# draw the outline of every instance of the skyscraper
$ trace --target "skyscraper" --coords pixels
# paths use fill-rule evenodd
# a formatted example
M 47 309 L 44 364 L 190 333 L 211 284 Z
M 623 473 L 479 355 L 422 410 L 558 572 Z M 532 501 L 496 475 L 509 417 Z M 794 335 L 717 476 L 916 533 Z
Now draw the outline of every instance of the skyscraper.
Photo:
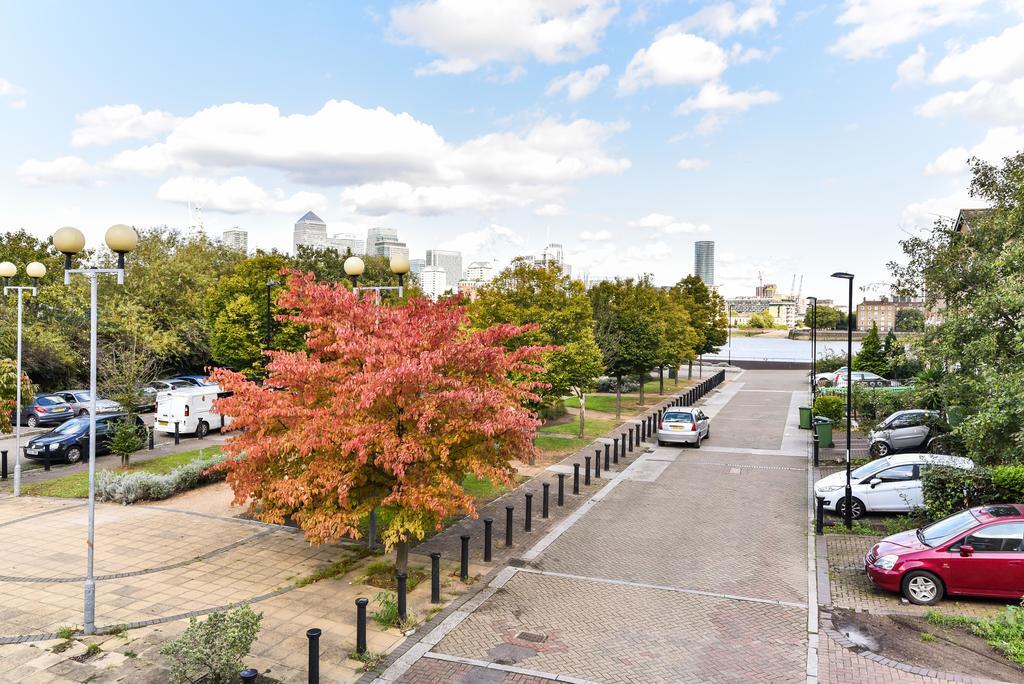
M 293 253 L 297 253 L 298 247 L 303 246 L 315 248 L 323 248 L 327 246 L 327 224 L 313 212 L 309 211 L 295 223 L 293 237 Z
M 433 250 L 426 250 L 426 266 L 435 266 L 445 269 L 447 276 L 447 282 L 453 285 L 462 280 L 463 274 L 461 253 L 457 251 Z
M 239 250 L 244 253 L 247 253 L 247 230 L 239 230 L 237 226 L 233 229 L 224 231 L 222 235 L 222 241 L 224 245 L 230 248 Z
M 390 257 L 397 255 L 409 256 L 409 251 L 406 244 L 398 239 L 397 230 L 393 228 L 381 227 L 372 227 L 367 231 L 366 248 L 366 255 Z
M 410 272 L 418 278 L 422 272 L 426 265 L 425 259 L 420 259 L 410 259 Z
M 714 241 L 696 241 L 694 244 L 695 249 L 694 256 L 694 272 L 709 287 L 714 285 L 714 253 L 715 245 Z
M 348 251 L 355 255 L 364 254 L 365 241 L 355 235 L 349 234 L 339 234 L 327 238 L 327 246 L 337 250 L 339 254 L 343 255 Z
M 421 286 L 425 294 L 432 299 L 435 300 L 445 292 L 448 288 L 446 277 L 446 272 L 442 267 L 428 265 L 424 267 L 420 275 Z

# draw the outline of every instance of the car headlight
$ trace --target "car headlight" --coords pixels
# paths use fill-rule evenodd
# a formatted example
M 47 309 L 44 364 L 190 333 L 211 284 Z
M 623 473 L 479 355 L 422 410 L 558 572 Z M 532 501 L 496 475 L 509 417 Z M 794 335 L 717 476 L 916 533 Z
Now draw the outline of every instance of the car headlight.
M 844 488 L 844 485 L 840 484 L 835 485 L 825 485 L 818 487 L 818 490 L 822 492 L 831 492 L 839 490 Z
M 891 570 L 900 558 L 896 555 L 890 554 L 889 555 L 885 555 L 875 560 L 874 564 L 875 566 L 885 570 Z

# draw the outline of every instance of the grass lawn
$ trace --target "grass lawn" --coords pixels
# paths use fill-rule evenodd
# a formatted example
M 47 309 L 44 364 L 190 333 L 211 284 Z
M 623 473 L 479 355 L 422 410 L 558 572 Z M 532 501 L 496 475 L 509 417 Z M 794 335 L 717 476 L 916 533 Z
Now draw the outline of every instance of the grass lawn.
M 70 498 L 86 498 L 88 494 L 88 471 L 77 473 L 43 482 L 27 484 L 23 487 L 24 493 L 28 495 Z M 213 456 L 220 451 L 218 447 L 207 448 L 177 453 L 152 459 L 135 465 L 131 465 L 128 470 L 164 474 L 197 458 L 201 455 L 205 457 Z M 107 470 L 122 470 L 119 468 L 107 468 Z M 116 459 L 116 455 L 110 457 Z
M 544 437 L 544 433 L 552 433 L 578 435 L 579 419 L 577 415 L 567 415 L 552 423 L 547 424 L 539 428 L 540 437 Z M 584 432 L 584 437 L 593 439 L 603 435 L 614 429 L 620 422 L 613 419 L 595 418 L 588 416 L 585 421 Z

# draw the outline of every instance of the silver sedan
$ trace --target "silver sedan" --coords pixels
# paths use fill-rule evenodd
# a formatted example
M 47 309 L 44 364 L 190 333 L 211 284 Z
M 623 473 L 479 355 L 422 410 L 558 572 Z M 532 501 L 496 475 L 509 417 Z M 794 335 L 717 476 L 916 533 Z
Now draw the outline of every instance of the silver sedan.
M 657 434 L 658 445 L 662 446 L 668 443 L 693 444 L 696 448 L 700 447 L 702 440 L 710 438 L 710 418 L 703 413 L 699 408 L 687 407 L 677 407 L 668 410 L 663 415 Z

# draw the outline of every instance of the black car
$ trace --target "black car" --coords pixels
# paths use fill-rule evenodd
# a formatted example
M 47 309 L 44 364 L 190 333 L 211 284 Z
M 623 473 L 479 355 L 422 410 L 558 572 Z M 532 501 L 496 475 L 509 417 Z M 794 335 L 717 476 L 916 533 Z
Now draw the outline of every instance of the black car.
M 89 439 L 89 417 L 73 418 L 48 433 L 35 437 L 28 442 L 25 454 L 28 459 L 38 460 L 63 461 L 69 463 L 79 462 L 88 453 Z M 109 442 L 112 424 L 129 416 L 124 413 L 98 415 L 96 422 L 97 454 L 109 452 Z M 142 436 L 147 428 L 141 418 L 135 416 L 134 421 Z
M 71 406 L 62 398 L 55 394 L 44 394 L 35 396 L 31 402 L 21 411 L 20 424 L 24 426 L 35 427 L 42 425 L 50 425 L 62 423 L 72 418 L 74 414 Z M 12 422 L 14 422 L 14 414 L 12 410 Z

